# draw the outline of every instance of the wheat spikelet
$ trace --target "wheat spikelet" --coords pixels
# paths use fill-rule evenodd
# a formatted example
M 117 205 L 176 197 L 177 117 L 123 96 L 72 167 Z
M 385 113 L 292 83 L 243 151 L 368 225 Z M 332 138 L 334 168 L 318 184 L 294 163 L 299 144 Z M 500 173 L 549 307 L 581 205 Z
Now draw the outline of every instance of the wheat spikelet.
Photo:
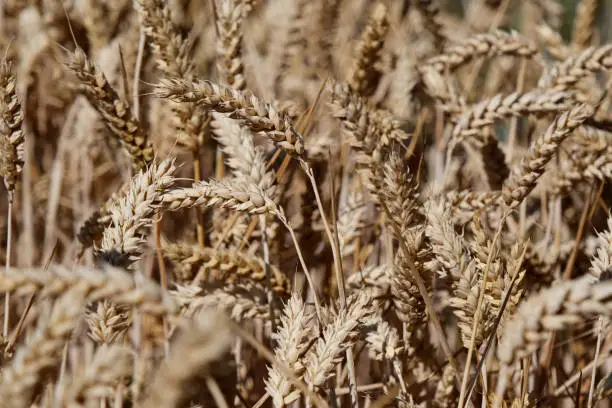
M 486 139 L 483 134 L 483 130 L 493 125 L 496 120 L 533 114 L 538 115 L 550 113 L 557 113 L 568 109 L 572 106 L 568 103 L 569 95 L 564 92 L 535 90 L 524 93 L 516 92 L 505 97 L 500 94 L 480 102 L 470 109 L 461 114 L 451 136 L 458 140 L 468 139 L 476 143 L 484 144 Z
M 202 206 L 217 206 L 221 208 L 230 208 L 236 211 L 252 214 L 261 214 L 268 213 L 274 215 L 278 215 L 280 211 L 278 207 L 272 200 L 259 186 L 243 181 L 236 180 L 230 181 L 223 181 L 212 180 L 208 181 L 202 181 L 193 185 L 193 187 L 173 190 L 163 195 L 162 199 L 165 209 L 173 211 L 181 209 Z
M 178 29 L 173 22 L 171 16 L 171 11 L 165 1 L 161 0 L 135 0 L 141 19 L 141 23 L 150 39 L 150 45 L 157 58 L 156 62 L 159 70 L 163 72 L 166 76 L 189 78 L 193 75 L 194 69 L 193 63 L 189 56 L 190 48 L 190 44 L 183 39 Z
M 79 88 L 100 114 L 109 130 L 114 134 L 133 160 L 134 165 L 138 170 L 150 164 L 154 157 L 153 149 L 149 143 L 147 135 L 138 121 L 133 115 L 128 104 L 120 98 L 116 91 L 112 88 L 105 76 L 91 64 L 82 50 L 78 48 L 75 52 L 70 54 L 67 66 L 77 77 L 81 83 Z
M 190 102 L 217 112 L 228 113 L 230 117 L 242 120 L 253 130 L 271 139 L 291 155 L 304 156 L 304 144 L 302 136 L 295 130 L 287 114 L 278 111 L 271 105 L 266 103 L 248 91 L 239 91 L 206 81 L 197 81 L 193 82 L 179 79 L 162 79 L 155 89 L 155 93 L 158 97 L 171 99 L 177 102 Z
M 612 215 L 610 215 L 607 220 L 607 229 L 597 234 L 597 247 L 595 255 L 592 257 L 591 266 L 589 270 L 590 273 L 601 281 L 612 279 Z
M 265 162 L 263 148 L 254 145 L 253 134 L 248 128 L 241 126 L 239 121 L 230 118 L 223 114 L 213 113 L 211 125 L 215 138 L 222 146 L 222 150 L 226 157 L 226 164 L 233 170 L 233 174 L 236 179 L 243 179 L 258 185 L 271 196 L 275 195 L 275 184 L 276 172 L 272 169 L 268 170 Z
M 427 223 L 426 234 L 429 239 L 432 250 L 437 261 L 443 267 L 437 272 L 443 276 L 447 274 L 456 280 L 461 276 L 463 268 L 467 265 L 468 261 L 465 251 L 465 243 L 462 236 L 456 233 L 452 220 L 450 207 L 445 205 L 443 202 L 437 203 L 431 200 L 426 204 Z
M 338 313 L 330 324 L 325 327 L 321 336 L 316 342 L 312 349 L 304 358 L 305 371 L 304 374 L 304 379 L 309 388 L 313 390 L 323 385 L 326 380 L 331 377 L 334 364 L 334 360 L 351 345 L 354 340 L 360 325 L 369 317 L 372 312 L 371 300 L 365 294 L 360 294 L 347 299 L 347 306 L 340 309 Z
M 169 159 L 157 164 L 153 164 L 145 171 L 141 170 L 139 174 L 133 178 L 127 189 L 125 196 L 119 199 L 109 208 L 110 218 L 110 226 L 104 230 L 100 248 L 95 251 L 97 256 L 116 266 L 126 266 L 137 260 L 141 252 L 141 247 L 144 242 L 143 237 L 146 229 L 152 225 L 155 212 L 165 194 L 174 182 L 173 175 L 175 168 L 173 159 Z
M 194 269 L 207 268 L 212 278 L 233 284 L 237 280 L 245 279 L 265 283 L 266 273 L 265 263 L 261 258 L 242 253 L 234 250 L 216 250 L 212 248 L 204 248 L 194 245 L 172 244 L 164 247 L 164 256 L 172 262 L 190 270 Z M 289 281 L 277 267 L 271 266 L 271 288 L 281 294 L 286 294 L 289 289 Z
M 16 79 L 11 70 L 11 63 L 5 59 L 0 60 L 0 163 L 0 174 L 4 179 L 5 185 L 10 194 L 9 199 L 11 198 L 18 182 L 23 166 L 24 145 L 23 114 L 21 110 L 21 104 L 17 94 L 17 88 Z
M 217 3 L 217 30 L 218 34 L 217 49 L 218 60 L 217 65 L 220 75 L 226 84 L 235 89 L 243 91 L 246 87 L 246 80 L 244 76 L 244 68 L 241 55 L 242 37 L 242 32 L 241 25 L 243 17 L 242 5 L 240 0 L 222 0 Z
M 228 285 L 220 289 L 209 292 L 204 292 L 201 287 L 191 285 L 189 286 L 177 285 L 177 289 L 171 292 L 174 298 L 183 307 L 183 314 L 191 317 L 203 310 L 212 310 L 217 312 L 226 314 L 233 320 L 240 322 L 256 318 L 265 319 L 270 319 L 269 306 L 265 304 L 267 297 L 264 288 L 250 284 L 246 285 Z
M 507 206 L 513 208 L 519 205 L 531 191 L 535 186 L 539 177 L 543 174 L 546 165 L 554 155 L 560 145 L 571 133 L 575 129 L 582 124 L 585 120 L 593 115 L 594 109 L 589 105 L 583 104 L 575 107 L 563 113 L 553 121 L 544 134 L 533 143 L 527 156 L 522 159 L 520 166 L 504 184 L 503 191 L 503 197 Z
M 91 339 L 100 344 L 106 345 L 121 342 L 130 324 L 129 313 L 124 306 L 116 305 L 107 300 L 103 300 L 96 305 L 96 309 L 87 313 L 86 318 L 89 329 L 89 335 Z
M 427 69 L 433 69 L 440 73 L 451 72 L 455 70 L 478 57 L 489 57 L 505 55 L 513 55 L 521 57 L 532 58 L 537 54 L 537 48 L 530 40 L 513 31 L 509 33 L 499 30 L 491 33 L 477 34 L 465 40 L 449 46 L 442 53 L 427 60 L 418 68 L 423 72 Z
M 378 3 L 375 7 L 373 14 L 370 21 L 363 32 L 361 40 L 358 45 L 355 59 L 349 77 L 348 82 L 353 91 L 365 97 L 369 96 L 374 92 L 382 74 L 376 64 L 380 58 L 380 53 L 382 49 L 389 24 L 387 18 L 387 9 L 384 4 Z
M 314 334 L 313 313 L 309 312 L 298 294 L 293 294 L 285 306 L 281 318 L 281 324 L 277 332 L 272 335 L 277 342 L 275 353 L 276 357 L 297 375 L 301 375 L 305 368 L 301 357 L 308 348 L 310 337 Z M 273 405 L 278 408 L 287 406 L 293 402 L 299 397 L 298 391 L 294 389 L 287 377 L 274 366 L 270 366 L 268 370 L 268 377 L 265 382 L 267 391 L 272 398 Z
M 572 91 L 579 81 L 597 72 L 609 69 L 612 65 L 612 45 L 605 45 L 598 48 L 590 47 L 586 49 L 576 56 L 572 56 L 557 64 L 551 69 L 543 74 L 538 83 L 538 87 L 552 90 L 563 91 Z
M 10 401 L 11 406 L 17 408 L 28 408 L 38 391 L 37 388 L 42 386 L 41 382 L 46 375 L 50 375 L 61 361 L 61 352 L 75 327 L 82 312 L 85 302 L 84 292 L 77 286 L 66 293 L 55 302 L 52 309 L 43 314 L 34 334 L 28 343 L 18 348 L 10 368 L 3 370 L 3 377 L 0 386 L 0 394 L 4 401 Z

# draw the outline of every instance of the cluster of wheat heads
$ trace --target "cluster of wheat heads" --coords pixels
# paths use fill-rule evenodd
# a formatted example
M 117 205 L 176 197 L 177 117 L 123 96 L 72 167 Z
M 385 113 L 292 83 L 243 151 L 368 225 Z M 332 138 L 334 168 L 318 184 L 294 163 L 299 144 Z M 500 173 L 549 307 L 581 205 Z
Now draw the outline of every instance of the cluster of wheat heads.
M 508 0 L 435 1 L 423 0 L 0 0 L 0 172 L 4 180 L 0 210 L 0 407 L 14 408 L 372 407 L 610 407 L 612 392 L 612 129 L 612 44 L 606 44 L 605 25 L 612 7 L 604 1 Z

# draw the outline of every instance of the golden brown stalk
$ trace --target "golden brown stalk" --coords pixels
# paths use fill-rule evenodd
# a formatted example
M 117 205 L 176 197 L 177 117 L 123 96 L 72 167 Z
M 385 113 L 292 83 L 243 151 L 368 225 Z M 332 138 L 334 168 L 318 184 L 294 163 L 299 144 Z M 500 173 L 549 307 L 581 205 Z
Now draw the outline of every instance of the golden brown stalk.
M 4 178 L 4 182 L 9 194 L 9 199 L 11 200 L 23 168 L 24 143 L 23 120 L 23 115 L 20 102 L 17 93 L 17 89 L 16 78 L 11 71 L 11 63 L 5 59 L 0 60 L 0 175 Z
M 232 338 L 230 330 L 225 318 L 221 315 L 210 312 L 200 312 L 187 326 L 177 339 L 172 348 L 173 352 L 159 369 L 155 378 L 149 389 L 148 396 L 141 406 L 151 408 L 177 408 L 183 406 L 200 391 L 202 384 L 206 377 L 214 375 L 212 364 L 221 357 L 229 347 Z
M 175 168 L 173 159 L 169 159 L 157 164 L 153 163 L 146 171 L 142 171 L 132 179 L 124 196 L 120 197 L 109 209 L 110 219 L 110 225 L 104 230 L 100 248 L 95 251 L 97 256 L 115 266 L 128 266 L 138 259 L 142 251 L 141 247 L 144 243 L 144 235 L 153 222 L 153 217 L 164 196 L 175 181 L 173 175 Z
M 164 247 L 163 251 L 165 257 L 179 268 L 190 272 L 195 272 L 204 267 L 213 279 L 232 284 L 243 279 L 261 283 L 265 283 L 266 277 L 265 263 L 261 258 L 232 250 L 225 250 L 209 248 L 202 248 L 196 245 L 171 244 Z M 276 267 L 271 266 L 271 288 L 281 294 L 288 294 L 290 283 L 286 276 Z
M 465 40 L 450 46 L 442 53 L 427 60 L 419 69 L 423 72 L 429 69 L 433 69 L 441 74 L 454 71 L 477 58 L 484 57 L 492 57 L 506 55 L 510 55 L 527 58 L 532 58 L 538 54 L 536 46 L 528 39 L 513 31 L 509 33 L 502 31 L 497 31 L 490 33 L 477 34 Z
M 581 104 L 563 113 L 553 121 L 545 133 L 534 142 L 527 156 L 523 158 L 520 165 L 513 172 L 510 178 L 504 183 L 503 190 L 503 197 L 507 206 L 514 208 L 520 204 L 534 188 L 539 178 L 544 172 L 546 165 L 551 159 L 558 149 L 560 145 L 571 133 L 575 129 L 594 114 L 594 108 L 586 104 Z
M 165 98 L 178 102 L 186 102 L 195 103 L 201 107 L 222 113 L 228 113 L 231 118 L 243 120 L 245 124 L 255 131 L 273 140 L 289 154 L 300 157 L 305 154 L 303 138 L 295 129 L 288 115 L 275 109 L 272 105 L 268 104 L 248 91 L 239 91 L 206 81 L 190 81 L 178 79 L 161 79 L 154 92 L 158 97 Z
M 148 136 L 138 121 L 133 115 L 127 102 L 122 100 L 117 93 L 111 86 L 105 76 L 91 64 L 82 50 L 78 47 L 75 52 L 71 54 L 66 66 L 77 76 L 81 83 L 79 88 L 85 95 L 94 108 L 99 112 L 109 130 L 114 134 L 130 156 L 136 169 L 141 169 L 150 164 L 153 159 L 154 153 L 152 146 L 148 143 Z
M 595 29 L 595 21 L 597 14 L 599 0 L 580 0 L 576 5 L 576 16 L 574 22 L 574 30 L 572 38 L 572 44 L 576 49 L 581 50 L 591 45 L 591 44 Z
M 10 401 L 11 407 L 20 408 L 29 407 L 35 397 L 42 389 L 42 380 L 57 373 L 57 367 L 60 363 L 62 351 L 81 315 L 85 304 L 85 295 L 83 290 L 77 286 L 58 299 L 54 304 L 52 309 L 43 309 L 39 323 L 34 334 L 28 343 L 18 349 L 10 367 L 3 370 L 3 377 L 0 386 L 0 395 L 4 401 Z
M 244 75 L 244 67 L 242 59 L 242 26 L 243 15 L 241 0 L 218 0 L 216 3 L 217 31 L 218 35 L 217 44 L 217 54 L 218 56 L 217 67 L 219 71 L 219 76 L 229 87 L 239 90 L 244 90 L 246 87 L 246 79 Z
M 378 3 L 375 7 L 371 20 L 365 28 L 360 41 L 357 47 L 355 59 L 349 76 L 348 82 L 352 90 L 363 97 L 368 97 L 375 91 L 382 74 L 379 67 L 375 66 L 380 62 L 381 52 L 389 25 L 387 18 L 387 8 L 383 3 Z

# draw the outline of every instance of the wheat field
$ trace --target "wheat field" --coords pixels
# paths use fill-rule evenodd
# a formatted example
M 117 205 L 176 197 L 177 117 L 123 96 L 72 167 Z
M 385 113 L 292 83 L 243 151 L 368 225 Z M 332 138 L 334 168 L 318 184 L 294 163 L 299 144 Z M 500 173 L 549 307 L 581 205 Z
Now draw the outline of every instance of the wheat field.
M 612 377 L 612 44 L 606 41 L 612 8 L 608 1 L 493 0 L 0 0 L 0 172 L 4 181 L 0 204 L 0 408 L 189 408 L 576 407 L 612 407 Z

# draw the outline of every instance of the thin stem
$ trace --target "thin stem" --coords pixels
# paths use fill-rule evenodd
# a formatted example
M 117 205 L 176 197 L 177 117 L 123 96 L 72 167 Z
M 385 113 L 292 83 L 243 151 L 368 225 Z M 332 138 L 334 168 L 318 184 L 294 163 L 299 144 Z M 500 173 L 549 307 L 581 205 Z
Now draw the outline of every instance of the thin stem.
M 7 232 L 6 255 L 6 260 L 5 269 L 7 273 L 10 267 L 12 244 L 11 246 L 12 234 L 12 221 L 13 199 L 13 193 L 9 191 L 8 199 L 7 222 Z M 4 316 L 3 331 L 3 337 L 7 338 L 8 336 L 9 316 L 10 312 L 10 293 L 8 290 L 5 294 Z
M 137 55 L 134 72 L 134 77 L 132 89 L 132 108 L 134 116 L 139 120 L 140 118 L 140 94 L 139 90 L 140 78 L 142 69 L 142 65 L 144 57 L 146 38 L 144 27 L 141 24 L 139 39 Z
M 313 171 L 309 164 L 304 161 L 301 161 L 302 166 L 306 174 L 310 181 L 317 203 L 318 208 L 324 225 L 325 230 L 332 248 L 332 251 L 338 288 L 341 305 L 346 307 L 346 299 L 344 283 L 344 277 L 342 271 L 342 267 L 339 254 L 339 249 L 337 243 L 333 236 L 321 201 Z
M 472 355 L 474 351 L 476 333 L 480 319 L 489 272 L 495 251 L 494 248 L 499 238 L 508 213 L 505 213 L 502 217 L 497 231 L 492 242 L 488 256 L 487 262 L 482 279 L 482 283 L 476 308 L 476 315 L 473 320 L 471 336 L 471 340 L 466 360 L 461 387 L 458 407 L 462 408 L 465 401 L 471 363 Z
M 276 332 L 275 318 L 274 311 L 274 293 L 271 287 L 271 276 L 270 259 L 269 248 L 266 230 L 266 214 L 259 215 L 261 233 L 262 249 L 266 275 L 266 288 L 269 311 L 272 328 L 272 332 Z
M 198 243 L 202 249 L 205 245 L 205 237 L 204 222 L 203 215 L 200 209 L 197 207 L 193 209 L 196 213 L 197 227 L 197 237 Z M 193 163 L 194 183 L 201 181 L 200 158 L 200 149 L 199 142 L 196 141 L 196 147 L 193 153 Z
M 602 340 L 602 336 L 606 322 L 606 319 L 603 317 L 599 317 L 598 322 L 599 326 L 598 329 L 597 342 L 596 344 L 594 361 L 597 361 L 599 359 L 600 351 Z M 597 366 L 594 364 L 592 369 L 588 400 L 587 408 L 593 408 L 593 399 L 595 387 L 595 383 L 597 370 Z
M 322 315 L 315 284 L 309 271 L 304 260 L 298 241 L 296 237 L 293 228 L 289 224 L 282 210 L 279 211 L 282 211 L 276 214 L 281 222 L 287 229 L 291 237 L 295 247 L 302 268 L 304 272 L 310 288 L 313 293 L 313 297 L 315 306 L 315 310 L 317 315 L 318 321 L 321 322 Z

